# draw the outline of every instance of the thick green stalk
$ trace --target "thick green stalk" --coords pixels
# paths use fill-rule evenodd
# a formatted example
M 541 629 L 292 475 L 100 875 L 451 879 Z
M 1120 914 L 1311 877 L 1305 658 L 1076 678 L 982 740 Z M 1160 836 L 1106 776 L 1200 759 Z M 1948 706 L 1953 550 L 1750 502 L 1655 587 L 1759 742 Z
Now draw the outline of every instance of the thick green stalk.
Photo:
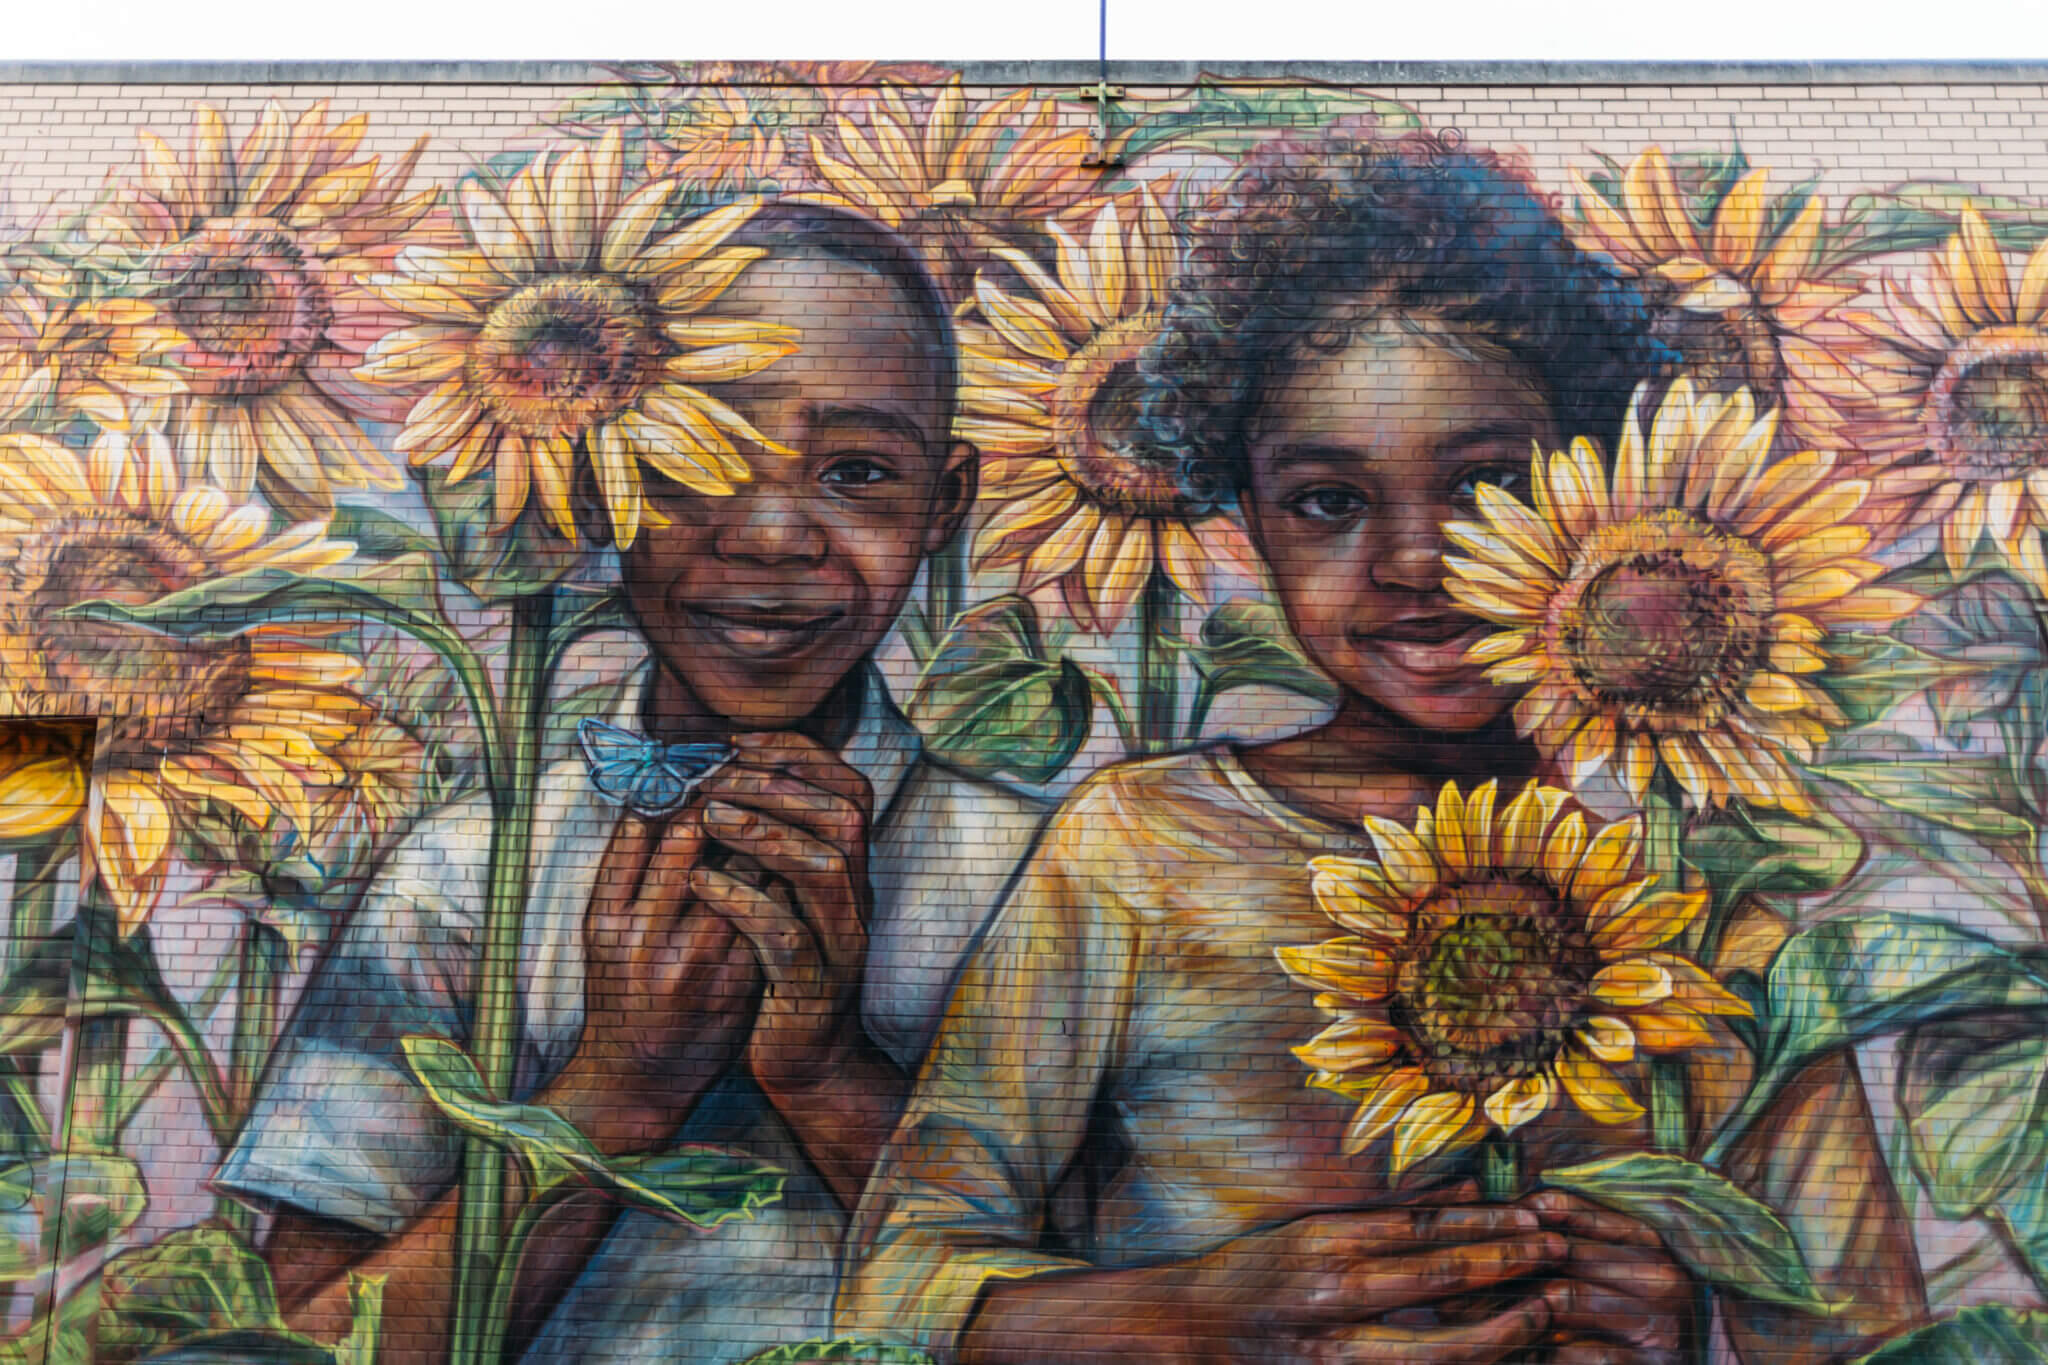
M 489 1092 L 499 1097 L 509 1093 L 515 1060 L 519 1014 L 517 996 L 519 958 L 529 880 L 533 817 L 539 774 L 539 752 L 546 710 L 551 596 L 535 595 L 513 601 L 504 684 L 496 715 L 479 720 L 498 729 L 503 764 L 491 774 L 492 822 L 482 955 L 477 972 L 471 1052 Z M 492 1143 L 471 1137 L 465 1147 L 456 1242 L 456 1293 L 450 1358 L 452 1365 L 498 1365 L 483 1356 L 489 1333 L 485 1319 L 502 1252 L 508 1157 Z
M 936 643 L 944 640 L 964 605 L 965 585 L 964 549 L 956 540 L 940 548 L 926 560 L 926 623 L 931 639 Z
M 1483 1143 L 1479 1152 L 1479 1173 L 1482 1199 L 1492 1202 L 1507 1203 L 1519 1198 L 1523 1191 L 1522 1156 L 1518 1139 L 1511 1134 L 1493 1133 Z
M 1173 750 L 1178 740 L 1178 659 L 1171 639 L 1177 625 L 1178 590 L 1169 578 L 1156 567 L 1151 570 L 1140 599 L 1138 626 L 1138 727 L 1141 753 L 1151 755 Z
M 280 935 L 251 918 L 242 925 L 229 1062 L 229 1084 L 236 1127 L 245 1122 L 278 1029 L 280 1004 L 279 988 L 284 966 L 284 946 Z M 247 1235 L 255 1232 L 253 1210 L 237 1199 L 222 1195 L 216 1201 L 216 1215 Z
M 1680 792 L 1672 775 L 1660 769 L 1647 793 L 1644 808 L 1644 872 L 1658 877 L 1658 891 L 1682 890 L 1683 875 L 1680 856 L 1682 812 Z M 1689 1146 L 1684 1060 L 1659 1058 L 1649 1063 L 1649 1105 L 1653 1143 L 1657 1150 L 1683 1154 Z

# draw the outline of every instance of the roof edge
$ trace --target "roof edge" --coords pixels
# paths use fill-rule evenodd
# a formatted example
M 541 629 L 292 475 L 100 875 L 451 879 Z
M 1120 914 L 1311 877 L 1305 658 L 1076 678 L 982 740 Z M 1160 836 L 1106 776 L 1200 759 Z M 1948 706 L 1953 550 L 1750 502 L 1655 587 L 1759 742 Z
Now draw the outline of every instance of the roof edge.
M 1355 86 L 1610 85 L 1821 85 L 2048 84 L 2048 61 L 1533 61 L 1358 61 L 1219 62 L 1134 60 L 1107 62 L 1106 73 L 1112 83 L 1185 86 L 1205 77 L 1216 82 L 1303 81 Z M 414 84 L 519 84 L 589 86 L 618 79 L 610 65 L 596 61 L 196 61 L 0 62 L 0 84 L 101 85 L 122 84 L 205 85 Z M 970 85 L 1092 85 L 1105 70 L 1097 62 L 1081 60 L 951 62 Z

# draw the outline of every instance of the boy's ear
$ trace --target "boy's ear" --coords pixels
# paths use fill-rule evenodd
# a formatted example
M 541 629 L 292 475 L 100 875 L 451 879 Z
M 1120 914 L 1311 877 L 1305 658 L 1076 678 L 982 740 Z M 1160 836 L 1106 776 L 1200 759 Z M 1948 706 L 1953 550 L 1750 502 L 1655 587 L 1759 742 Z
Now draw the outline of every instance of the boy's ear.
M 574 461 L 575 472 L 570 495 L 573 518 L 579 535 L 601 550 L 611 544 L 612 530 L 608 512 L 590 462 L 584 459 Z
M 977 495 L 979 453 L 971 443 L 956 441 L 950 444 L 932 509 L 932 513 L 922 547 L 924 555 L 932 554 L 951 542 L 959 533 L 973 507 Z

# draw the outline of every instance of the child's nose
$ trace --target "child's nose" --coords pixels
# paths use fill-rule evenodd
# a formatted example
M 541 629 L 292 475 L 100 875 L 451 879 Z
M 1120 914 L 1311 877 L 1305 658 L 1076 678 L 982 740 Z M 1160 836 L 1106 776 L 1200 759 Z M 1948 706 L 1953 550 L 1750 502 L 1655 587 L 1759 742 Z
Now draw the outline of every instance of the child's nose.
M 762 561 L 813 560 L 823 557 L 826 538 L 804 509 L 796 500 L 765 491 L 751 494 L 743 492 L 734 496 L 740 504 L 717 540 L 717 549 L 722 557 Z

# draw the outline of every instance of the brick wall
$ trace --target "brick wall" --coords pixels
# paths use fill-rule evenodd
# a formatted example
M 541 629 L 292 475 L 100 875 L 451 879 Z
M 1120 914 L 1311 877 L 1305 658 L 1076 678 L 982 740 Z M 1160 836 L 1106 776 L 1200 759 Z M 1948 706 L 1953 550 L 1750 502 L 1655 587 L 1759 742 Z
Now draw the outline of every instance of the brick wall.
M 1819 1360 L 2034 1359 L 2048 1256 L 2041 821 L 2048 509 L 2048 85 L 2032 67 L 1114 67 L 1101 104 L 1092 67 L 766 64 L 0 70 L 0 872 L 8 1350 L 58 1360 L 902 1359 Z

